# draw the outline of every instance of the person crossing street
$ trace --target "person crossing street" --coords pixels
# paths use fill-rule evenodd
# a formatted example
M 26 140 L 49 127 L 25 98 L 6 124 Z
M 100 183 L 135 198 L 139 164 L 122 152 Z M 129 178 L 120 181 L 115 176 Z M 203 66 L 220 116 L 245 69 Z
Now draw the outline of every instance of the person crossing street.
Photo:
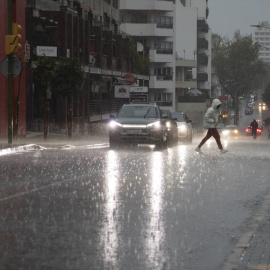
M 219 148 L 222 154 L 223 154 L 229 151 L 228 150 L 223 148 L 220 138 L 220 137 L 219 133 L 216 127 L 218 124 L 218 115 L 219 109 L 221 105 L 221 101 L 218 99 L 214 99 L 210 108 L 208 108 L 205 114 L 204 119 L 204 125 L 203 125 L 205 129 L 208 129 L 206 136 L 203 138 L 199 145 L 194 150 L 200 153 L 201 153 L 201 148 L 207 140 L 213 136 L 214 137 Z

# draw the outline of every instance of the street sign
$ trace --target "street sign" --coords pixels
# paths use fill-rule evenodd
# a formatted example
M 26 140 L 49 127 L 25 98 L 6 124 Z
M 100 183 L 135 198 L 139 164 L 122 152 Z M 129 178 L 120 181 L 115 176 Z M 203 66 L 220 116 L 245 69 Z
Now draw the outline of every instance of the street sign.
M 22 68 L 22 64 L 21 62 L 18 58 L 14 57 L 13 58 L 13 69 L 12 74 L 13 72 L 13 77 L 17 77 L 20 73 Z M 1 70 L 2 74 L 6 77 L 8 77 L 8 57 L 7 57 L 3 59 L 1 63 Z

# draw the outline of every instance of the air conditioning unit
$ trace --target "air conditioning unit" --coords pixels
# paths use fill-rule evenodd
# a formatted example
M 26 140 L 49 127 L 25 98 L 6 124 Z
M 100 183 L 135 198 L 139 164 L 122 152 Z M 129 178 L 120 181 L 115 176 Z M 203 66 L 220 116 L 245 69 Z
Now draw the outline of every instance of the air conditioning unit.
M 92 67 L 93 65 L 94 67 L 95 59 L 93 56 L 89 55 L 89 61 L 91 65 L 92 63 Z

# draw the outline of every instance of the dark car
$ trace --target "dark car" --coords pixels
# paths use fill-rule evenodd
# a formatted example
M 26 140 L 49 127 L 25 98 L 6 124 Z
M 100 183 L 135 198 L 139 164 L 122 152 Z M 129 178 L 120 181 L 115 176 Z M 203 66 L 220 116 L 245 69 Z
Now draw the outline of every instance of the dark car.
M 174 118 L 173 117 L 170 111 L 171 110 L 166 110 L 162 109 L 162 118 L 165 118 L 167 121 L 166 125 L 167 127 L 169 138 L 168 138 L 170 143 L 174 144 L 174 143 L 178 142 L 178 128 L 176 120 L 178 119 Z
M 250 115 L 253 114 L 253 110 L 254 111 L 252 107 L 246 107 L 245 109 L 245 113 L 246 115 Z
M 183 141 L 191 143 L 193 139 L 193 130 L 192 121 L 188 119 L 186 113 L 182 112 L 172 112 L 172 117 L 176 119 L 178 130 L 178 139 L 181 141 Z
M 112 115 L 111 116 L 112 119 L 109 124 L 109 142 L 111 148 L 117 147 L 124 143 L 145 144 L 154 144 L 159 147 L 162 147 L 167 145 L 169 133 L 168 130 L 168 123 L 167 118 L 162 116 L 162 112 L 159 106 L 150 104 L 124 104 L 121 108 L 116 116 Z

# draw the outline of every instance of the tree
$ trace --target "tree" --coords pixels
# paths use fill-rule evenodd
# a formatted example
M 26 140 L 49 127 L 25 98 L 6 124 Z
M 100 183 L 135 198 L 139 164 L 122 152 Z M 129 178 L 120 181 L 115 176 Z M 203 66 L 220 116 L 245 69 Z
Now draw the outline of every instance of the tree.
M 49 103 L 48 98 L 50 93 L 49 92 L 51 89 L 51 85 L 55 77 L 56 65 L 56 63 L 54 59 L 49 57 L 44 56 L 40 56 L 37 61 L 36 63 L 36 67 L 33 72 L 35 81 L 38 83 L 39 90 L 42 91 L 43 98 L 44 102 L 44 139 L 46 140 L 48 136 L 48 117 Z
M 270 82 L 266 87 L 262 96 L 263 102 L 265 102 L 265 103 L 269 109 L 270 107 Z
M 83 80 L 83 72 L 81 62 L 78 58 L 70 58 L 64 57 L 59 59 L 59 61 L 56 67 L 54 79 L 53 83 L 53 87 L 54 91 L 55 91 L 61 95 L 66 98 L 67 106 L 67 122 L 68 138 L 72 138 L 72 122 L 73 114 L 72 110 L 73 106 L 73 100 L 72 98 L 74 93 L 80 90 Z
M 265 73 L 265 65 L 262 60 L 259 59 L 259 47 L 257 43 L 253 43 L 251 36 L 241 36 L 239 31 L 235 31 L 234 37 L 231 41 L 224 38 L 218 37 L 214 46 L 212 63 L 216 70 L 221 86 L 227 94 L 231 95 L 235 102 L 235 117 L 234 122 L 238 125 L 238 98 L 240 94 L 247 94 L 254 90 L 258 87 L 260 80 Z

